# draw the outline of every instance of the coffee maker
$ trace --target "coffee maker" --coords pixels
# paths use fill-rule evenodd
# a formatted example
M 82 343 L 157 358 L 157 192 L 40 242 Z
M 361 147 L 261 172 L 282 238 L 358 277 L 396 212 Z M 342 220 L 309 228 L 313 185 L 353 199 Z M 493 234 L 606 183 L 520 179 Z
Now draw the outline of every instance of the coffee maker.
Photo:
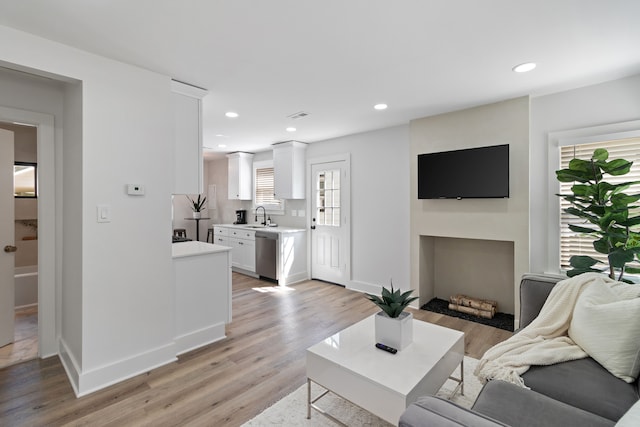
M 234 224 L 245 224 L 247 223 L 246 218 L 246 210 L 236 210 L 236 222 L 235 220 Z

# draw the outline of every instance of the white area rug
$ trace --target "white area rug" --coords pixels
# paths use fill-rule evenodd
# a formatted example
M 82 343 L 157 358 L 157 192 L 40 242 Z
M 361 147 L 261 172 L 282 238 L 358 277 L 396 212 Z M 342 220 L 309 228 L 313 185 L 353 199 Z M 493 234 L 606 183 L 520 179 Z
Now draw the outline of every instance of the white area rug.
M 254 418 L 243 425 L 243 427 L 272 426 L 336 426 L 333 422 L 312 409 L 311 420 L 306 419 L 307 409 L 307 383 L 271 406 Z M 315 403 L 350 427 L 366 426 L 371 427 L 387 427 L 392 425 L 385 421 L 354 405 L 330 393 Z M 472 358 L 465 356 L 464 360 L 465 396 L 460 395 L 460 391 L 450 400 L 467 408 L 471 407 L 482 387 L 480 383 L 473 373 L 478 361 Z M 437 394 L 439 396 L 448 397 L 457 384 L 449 379 Z M 320 386 L 312 383 L 312 394 L 314 398 L 324 391 Z M 452 375 L 459 376 L 459 368 Z

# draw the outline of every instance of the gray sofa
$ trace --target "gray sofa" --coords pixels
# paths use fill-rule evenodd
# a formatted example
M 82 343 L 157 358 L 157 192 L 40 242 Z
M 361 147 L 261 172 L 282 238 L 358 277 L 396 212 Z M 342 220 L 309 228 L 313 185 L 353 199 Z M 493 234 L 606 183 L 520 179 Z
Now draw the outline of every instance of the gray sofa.
M 449 401 L 431 396 L 425 396 L 407 408 L 400 419 L 399 427 L 438 426 L 563 426 L 613 426 L 639 399 L 639 385 L 638 380 L 630 384 L 612 375 L 593 359 L 588 358 L 547 366 L 533 366 L 522 376 L 529 389 L 525 389 L 503 381 L 489 381 L 482 389 L 470 411 Z M 525 327 L 537 316 L 551 290 L 560 278 L 555 276 L 535 275 L 524 275 L 520 285 L 520 326 Z

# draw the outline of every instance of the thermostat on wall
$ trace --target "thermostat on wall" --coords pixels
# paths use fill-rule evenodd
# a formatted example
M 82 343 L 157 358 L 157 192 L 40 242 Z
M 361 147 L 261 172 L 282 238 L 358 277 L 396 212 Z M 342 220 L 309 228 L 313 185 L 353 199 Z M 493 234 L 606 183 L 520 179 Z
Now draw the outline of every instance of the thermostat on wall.
M 144 186 L 137 184 L 128 184 L 127 187 L 127 194 L 130 195 L 137 196 L 141 196 L 145 194 L 144 187 Z

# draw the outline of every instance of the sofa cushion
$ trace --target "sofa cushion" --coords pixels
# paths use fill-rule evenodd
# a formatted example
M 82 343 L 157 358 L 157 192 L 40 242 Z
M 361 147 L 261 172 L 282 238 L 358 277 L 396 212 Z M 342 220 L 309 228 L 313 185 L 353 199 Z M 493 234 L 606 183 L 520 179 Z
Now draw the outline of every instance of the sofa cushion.
M 588 358 L 545 366 L 532 366 L 527 372 L 522 375 L 526 386 L 537 392 L 552 398 L 612 420 L 616 421 L 639 399 L 637 382 L 632 384 L 627 383 L 613 376 L 604 368 L 591 358 Z
M 582 427 L 613 426 L 615 422 L 589 412 L 571 406 L 536 392 L 502 381 L 494 380 L 488 382 L 482 390 L 472 408 L 474 412 L 478 412 L 492 418 L 512 426 L 542 427 L 559 426 L 565 427 L 578 426 Z
M 634 382 L 640 371 L 640 299 L 640 289 L 639 285 L 619 284 L 611 286 L 603 282 L 594 282 L 583 291 L 576 302 L 570 327 L 568 333 L 572 340 L 594 359 L 616 376 L 628 382 Z

